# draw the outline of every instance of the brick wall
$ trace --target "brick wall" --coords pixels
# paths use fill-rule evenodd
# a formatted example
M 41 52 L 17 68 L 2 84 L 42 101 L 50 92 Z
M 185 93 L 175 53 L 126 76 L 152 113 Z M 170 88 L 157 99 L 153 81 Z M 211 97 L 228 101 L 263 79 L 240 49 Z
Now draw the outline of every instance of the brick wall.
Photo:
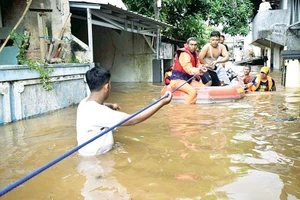
M 33 60 L 41 59 L 40 58 L 40 49 L 39 48 L 37 49 L 29 49 L 26 55 L 27 58 Z

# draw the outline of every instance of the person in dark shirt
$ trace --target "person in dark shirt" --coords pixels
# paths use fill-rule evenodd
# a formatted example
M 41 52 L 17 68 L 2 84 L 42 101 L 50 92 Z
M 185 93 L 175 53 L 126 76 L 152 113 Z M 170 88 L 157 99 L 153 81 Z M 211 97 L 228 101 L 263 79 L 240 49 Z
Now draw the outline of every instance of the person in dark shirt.
M 225 37 L 226 36 L 222 35 L 220 37 L 219 43 L 224 45 L 226 49 L 229 54 L 229 49 L 227 45 L 225 44 L 224 44 L 225 38 Z M 225 68 L 225 63 L 222 63 L 223 68 Z M 222 56 L 222 55 L 221 54 L 221 56 Z
M 219 43 L 223 44 L 228 52 L 229 52 L 229 49 L 227 45 L 225 43 L 224 45 L 225 37 L 226 36 L 222 35 L 220 37 Z

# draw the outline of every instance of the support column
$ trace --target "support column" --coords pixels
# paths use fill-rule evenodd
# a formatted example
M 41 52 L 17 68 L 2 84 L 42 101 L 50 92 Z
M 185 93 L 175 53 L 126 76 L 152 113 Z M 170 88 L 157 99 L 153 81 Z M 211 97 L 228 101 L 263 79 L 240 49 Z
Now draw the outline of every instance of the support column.
M 281 58 L 280 53 L 280 47 L 276 46 L 273 48 L 273 59 L 272 57 L 273 65 L 273 69 L 280 69 L 281 66 L 280 61 L 280 56 Z
M 93 53 L 93 38 L 92 23 L 92 16 L 90 10 L 90 8 L 87 8 L 87 17 L 88 33 L 88 41 L 90 56 L 90 62 L 92 63 L 94 62 Z
M 10 95 L 10 86 L 8 82 L 2 82 L 4 83 L 0 83 L 0 97 L 2 94 L 2 98 L 0 98 L 0 101 L 2 100 L 2 104 L 1 101 L 0 104 L 2 107 L 0 109 L 1 110 L 0 117 L 0 124 L 11 122 L 11 112 Z
M 13 117 L 12 121 L 15 121 L 23 119 L 23 114 L 22 103 L 22 99 L 21 94 L 24 90 L 25 88 L 23 83 L 15 82 L 13 85 L 13 92 L 14 108 L 14 119 Z
M 271 67 L 272 59 L 272 51 L 271 53 L 272 49 L 267 47 L 266 46 L 265 53 L 267 56 L 268 57 L 267 66 L 269 69 Z
M 3 27 L 2 20 L 2 16 L 1 7 L 1 3 L 0 6 L 0 27 Z

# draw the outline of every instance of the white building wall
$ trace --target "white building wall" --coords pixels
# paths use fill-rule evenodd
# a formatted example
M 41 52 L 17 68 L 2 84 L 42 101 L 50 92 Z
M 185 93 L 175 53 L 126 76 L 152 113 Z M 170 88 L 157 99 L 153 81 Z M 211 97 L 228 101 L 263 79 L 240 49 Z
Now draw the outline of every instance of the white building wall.
M 112 74 L 111 80 L 114 82 L 152 82 L 153 78 L 152 71 L 152 58 L 153 54 L 152 51 L 141 34 L 137 34 L 123 31 L 118 31 L 116 30 L 98 26 L 93 26 L 94 42 L 94 59 L 95 63 L 100 63 L 100 66 L 110 70 Z

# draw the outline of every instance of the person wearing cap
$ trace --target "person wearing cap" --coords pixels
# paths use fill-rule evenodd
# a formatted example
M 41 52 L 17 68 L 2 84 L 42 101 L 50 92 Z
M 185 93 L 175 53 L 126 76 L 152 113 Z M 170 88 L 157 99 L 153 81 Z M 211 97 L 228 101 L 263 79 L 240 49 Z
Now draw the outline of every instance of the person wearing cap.
M 268 91 L 276 91 L 275 81 L 267 74 L 269 74 L 269 70 L 268 67 L 262 67 L 259 74 L 252 79 L 248 84 L 248 89 L 251 91 L 261 91 L 259 92 Z
M 181 48 L 177 50 L 177 54 L 174 65 L 173 64 L 172 75 L 170 76 L 170 80 L 171 80 L 169 85 L 172 89 L 172 90 L 177 88 L 181 86 L 178 90 L 182 91 L 188 94 L 184 102 L 186 104 L 194 104 L 196 103 L 197 93 L 196 89 L 192 86 L 204 86 L 203 84 L 195 80 L 190 80 L 192 77 L 198 75 L 201 68 L 204 72 L 207 69 L 203 68 L 199 61 L 198 57 L 197 46 L 197 39 L 194 37 L 190 37 L 192 38 L 188 38 L 186 43 L 183 48 Z M 189 80 L 188 84 L 184 84 L 188 81 Z

